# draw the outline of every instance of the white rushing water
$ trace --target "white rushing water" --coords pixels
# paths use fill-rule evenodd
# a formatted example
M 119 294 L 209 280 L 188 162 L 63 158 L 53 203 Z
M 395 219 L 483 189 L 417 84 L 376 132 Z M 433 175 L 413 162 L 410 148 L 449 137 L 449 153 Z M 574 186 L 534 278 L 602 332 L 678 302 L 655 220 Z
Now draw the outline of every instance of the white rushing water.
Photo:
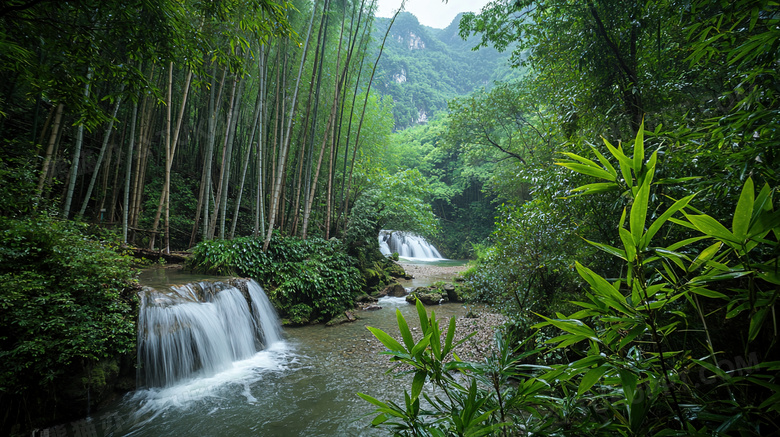
M 381 230 L 378 237 L 381 252 L 385 255 L 390 255 L 396 252 L 401 257 L 414 260 L 440 260 L 445 259 L 436 248 L 421 236 L 412 233 L 401 231 Z
M 141 294 L 141 307 L 139 315 L 138 351 L 139 372 L 138 383 L 140 387 L 169 387 L 193 378 L 207 378 L 231 368 L 235 362 L 252 358 L 260 349 L 281 341 L 282 337 L 279 319 L 260 285 L 251 280 L 247 284 L 248 297 L 237 288 L 220 282 L 204 282 L 171 288 L 166 292 L 146 288 Z

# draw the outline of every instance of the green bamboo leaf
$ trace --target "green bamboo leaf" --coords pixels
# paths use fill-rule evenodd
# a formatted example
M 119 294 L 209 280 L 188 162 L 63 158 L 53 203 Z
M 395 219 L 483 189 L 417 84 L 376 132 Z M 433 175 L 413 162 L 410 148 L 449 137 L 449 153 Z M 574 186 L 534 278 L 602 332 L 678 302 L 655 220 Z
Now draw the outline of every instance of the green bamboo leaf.
M 373 426 L 377 426 L 385 422 L 390 418 L 388 414 L 382 413 L 377 416 L 372 420 L 371 425 Z
M 379 329 L 372 327 L 366 327 L 379 341 L 383 343 L 388 350 L 393 351 L 405 352 L 406 350 L 399 342 L 389 335 L 383 331 Z
M 410 354 L 414 357 L 418 357 L 421 352 L 425 350 L 425 349 L 429 344 L 431 339 L 431 335 L 429 332 L 425 337 L 420 340 L 413 348 Z
M 421 392 L 425 382 L 427 374 L 425 371 L 419 370 L 415 373 L 412 384 L 412 391 L 411 395 L 412 399 L 417 399 Z
M 648 245 L 654 236 L 660 229 L 665 222 L 676 212 L 685 207 L 693 198 L 696 195 L 694 194 L 678 200 L 650 225 L 647 231 L 645 238 Z
M 562 152 L 560 153 L 574 160 L 581 162 L 581 163 L 589 166 L 598 167 L 598 165 L 593 161 L 589 159 L 585 158 L 573 153 L 567 152 Z
M 396 309 L 396 316 L 399 329 L 406 347 L 406 350 L 411 351 L 415 344 L 411 333 L 407 323 L 404 317 L 399 309 Z
M 683 240 L 682 240 L 667 247 L 666 250 L 671 251 L 676 251 L 681 248 L 691 244 L 708 238 L 707 236 L 698 236 L 700 237 L 695 237 Z M 673 221 L 677 219 L 669 219 Z M 685 223 L 687 222 L 682 222 Z
M 591 148 L 594 153 L 597 157 L 601 164 L 606 168 L 608 172 L 614 176 L 614 178 L 617 178 L 617 173 L 615 169 L 612 165 L 595 147 L 591 146 Z
M 629 406 L 633 403 L 636 392 L 637 381 L 638 377 L 634 373 L 624 369 L 618 369 L 619 374 L 624 395 L 626 396 L 627 403 Z
M 585 374 L 580 382 L 578 389 L 578 396 L 580 396 L 589 390 L 604 374 L 610 368 L 604 364 L 600 366 L 590 370 Z
M 643 142 L 644 138 L 644 120 L 642 120 L 635 139 L 634 144 L 633 168 L 635 174 L 639 175 L 641 172 L 644 159 L 644 146 Z
M 595 164 L 591 165 L 580 164 L 571 162 L 557 162 L 556 165 L 562 166 L 571 170 L 582 174 L 599 178 L 604 179 L 610 181 L 615 181 L 615 177 Z
M 625 297 L 611 284 L 602 277 L 589 269 L 583 266 L 579 262 L 575 262 L 575 266 L 580 276 L 588 282 L 592 289 L 596 294 L 598 298 L 611 307 L 625 314 L 632 314 L 635 312 L 627 306 L 625 302 Z
M 456 317 L 451 317 L 447 332 L 445 339 L 445 343 L 444 350 L 441 352 L 446 356 L 452 349 L 452 341 L 453 341 L 456 328 Z
M 712 298 L 729 299 L 725 294 L 712 290 L 702 287 L 693 287 L 689 289 L 691 292 L 705 297 Z
M 707 215 L 691 215 L 685 214 L 686 217 L 691 224 L 699 231 L 709 236 L 725 242 L 729 242 L 740 243 L 740 241 L 727 229 L 715 219 Z
M 421 329 L 423 333 L 427 333 L 429 326 L 429 321 L 425 307 L 418 298 L 416 301 L 416 308 L 419 317 Z
M 755 313 L 751 316 L 749 330 L 749 341 L 754 341 L 760 331 L 766 317 L 771 307 L 764 307 L 760 309 Z
M 580 192 L 577 196 L 595 194 L 599 193 L 615 191 L 619 190 L 619 184 L 612 182 L 606 182 L 602 183 L 596 183 L 580 186 L 571 190 L 573 192 Z
M 636 246 L 633 240 L 631 233 L 625 228 L 621 227 L 619 230 L 619 234 L 622 241 L 625 249 L 625 253 L 626 257 L 623 259 L 627 259 L 628 262 L 633 262 L 636 258 L 637 253 Z
M 631 234 L 635 243 L 639 249 L 643 249 L 640 245 L 644 231 L 644 227 L 647 213 L 649 198 L 649 180 L 646 180 L 640 187 L 635 197 L 631 208 L 629 221 Z
M 595 332 L 589 327 L 579 320 L 573 319 L 552 319 L 540 316 L 550 324 L 564 331 L 577 336 L 582 337 L 582 340 L 589 339 L 600 342 Z
M 625 251 L 619 249 L 602 243 L 595 242 L 585 239 L 586 242 L 603 251 L 621 259 L 626 260 L 626 255 Z
M 723 243 L 721 242 L 717 242 L 701 251 L 688 268 L 687 271 L 689 272 L 693 272 L 699 269 L 714 257 L 720 249 Z
M 606 139 L 602 139 L 610 152 L 614 156 L 618 159 L 620 166 L 621 173 L 627 185 L 631 186 L 632 182 L 631 171 L 632 165 L 632 161 L 622 152 L 622 148 L 618 144 L 618 148 L 613 147 Z
M 732 222 L 732 230 L 734 237 L 741 241 L 745 241 L 753 213 L 754 199 L 754 185 L 752 179 L 748 178 L 744 184 L 742 191 L 735 210 Z
M 365 394 L 358 392 L 357 395 L 372 404 L 377 406 L 381 408 L 387 408 L 388 406 L 387 404 L 378 400 L 377 399 Z

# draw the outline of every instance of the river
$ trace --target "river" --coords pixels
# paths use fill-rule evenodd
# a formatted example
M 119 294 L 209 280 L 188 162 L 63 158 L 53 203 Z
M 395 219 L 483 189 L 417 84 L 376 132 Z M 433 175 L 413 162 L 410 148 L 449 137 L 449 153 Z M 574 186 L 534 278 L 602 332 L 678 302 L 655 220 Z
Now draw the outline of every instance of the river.
M 400 308 L 413 330 L 418 324 L 414 306 L 405 303 L 402 298 L 384 298 L 378 303 L 383 309 L 375 311 L 358 311 L 358 321 L 331 327 L 317 325 L 284 329 L 284 340 L 246 360 L 234 362 L 231 369 L 210 377 L 190 380 L 171 387 L 139 390 L 131 393 L 87 419 L 53 428 L 49 435 L 74 436 L 167 436 L 180 435 L 203 436 L 363 436 L 384 435 L 388 433 L 369 427 L 374 407 L 357 396 L 356 392 L 363 392 L 379 399 L 403 402 L 403 391 L 409 389 L 410 381 L 385 374 L 389 366 L 387 357 L 376 353 L 384 349 L 365 327 L 370 326 L 397 332 L 395 310 Z M 206 278 L 170 269 L 155 269 L 144 273 L 140 279 L 142 285 L 158 287 L 195 281 Z M 445 304 L 432 307 L 440 320 L 463 316 L 466 310 L 463 304 Z M 432 274 L 427 277 L 419 275 L 406 286 L 422 286 L 445 277 Z

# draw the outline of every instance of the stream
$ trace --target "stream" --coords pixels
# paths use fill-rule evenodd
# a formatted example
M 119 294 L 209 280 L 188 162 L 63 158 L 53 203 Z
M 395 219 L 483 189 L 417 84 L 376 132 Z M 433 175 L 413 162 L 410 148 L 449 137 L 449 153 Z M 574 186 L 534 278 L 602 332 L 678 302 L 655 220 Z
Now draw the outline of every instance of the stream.
M 418 324 L 416 310 L 401 298 L 382 298 L 379 303 L 382 309 L 375 311 L 356 311 L 359 319 L 355 322 L 332 327 L 317 325 L 284 329 L 284 339 L 244 360 L 234 362 L 231 368 L 212 376 L 188 380 L 169 387 L 136 390 L 98 412 L 90 418 L 53 428 L 50 435 L 87 436 L 163 436 L 182 435 L 205 436 L 380 436 L 388 433 L 370 427 L 374 407 L 357 396 L 355 392 L 362 392 L 382 400 L 392 400 L 403 403 L 403 390 L 409 390 L 410 381 L 387 375 L 388 358 L 378 352 L 384 349 L 365 327 L 371 326 L 392 332 L 397 330 L 395 308 L 401 309 L 413 331 Z M 160 268 L 144 272 L 140 279 L 141 284 L 155 288 L 207 279 L 220 279 L 189 274 L 173 269 Z M 463 316 L 466 311 L 462 304 L 445 304 L 434 307 L 438 319 Z M 405 286 L 423 286 L 439 280 L 453 278 L 433 275 L 423 277 L 418 272 L 416 280 L 405 281 Z M 458 262 L 444 261 L 444 265 L 457 266 Z M 416 264 L 423 270 L 431 263 Z

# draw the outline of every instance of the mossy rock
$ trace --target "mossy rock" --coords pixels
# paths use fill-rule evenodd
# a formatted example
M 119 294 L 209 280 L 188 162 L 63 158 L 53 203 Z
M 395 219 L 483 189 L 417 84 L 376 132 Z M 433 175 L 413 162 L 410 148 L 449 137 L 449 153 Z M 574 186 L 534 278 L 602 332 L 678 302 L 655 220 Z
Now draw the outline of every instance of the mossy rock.
M 413 304 L 414 304 L 418 298 L 424 305 L 438 305 L 442 303 L 448 303 L 449 299 L 446 293 L 420 291 L 416 291 L 406 296 L 406 301 Z

